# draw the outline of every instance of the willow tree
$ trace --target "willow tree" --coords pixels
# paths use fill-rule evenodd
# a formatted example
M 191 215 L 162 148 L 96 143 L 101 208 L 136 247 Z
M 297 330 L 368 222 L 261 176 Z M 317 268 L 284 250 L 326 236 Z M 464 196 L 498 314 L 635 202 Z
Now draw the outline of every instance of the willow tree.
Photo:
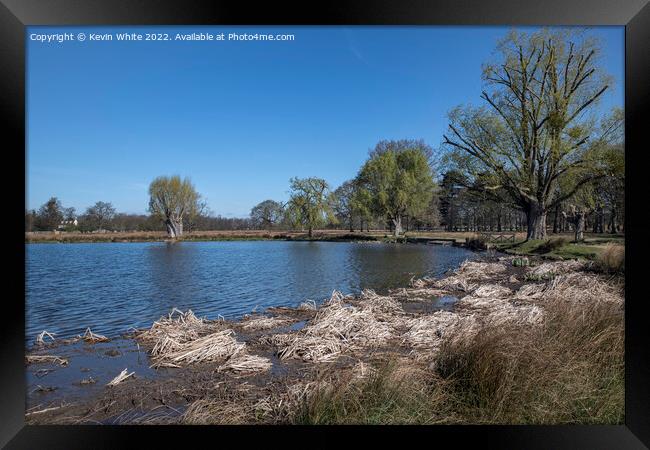
M 371 156 L 361 169 L 357 178 L 357 182 L 363 195 L 366 199 L 370 211 L 377 216 L 384 217 L 392 222 L 395 236 L 399 236 L 402 231 L 402 216 L 407 214 L 415 216 L 424 212 L 431 203 L 435 187 L 431 168 L 426 154 L 422 148 L 413 148 L 398 150 L 393 149 L 377 153 L 371 152 Z
M 464 172 L 472 184 L 480 176 L 483 181 L 479 186 L 487 194 L 501 190 L 506 192 L 514 204 L 527 215 L 527 239 L 540 239 L 546 236 L 546 213 L 557 204 L 569 198 L 599 175 L 588 168 L 589 161 L 583 157 L 594 128 L 589 114 L 608 87 L 608 78 L 598 63 L 599 49 L 596 41 L 575 32 L 543 30 L 532 34 L 510 32 L 497 46 L 497 61 L 483 66 L 483 78 L 485 89 L 480 97 L 486 103 L 481 107 L 458 107 L 450 112 L 449 133 L 444 136 L 444 142 L 457 168 Z M 564 182 L 568 187 L 561 196 L 554 195 L 559 179 L 570 173 L 572 178 Z
M 291 194 L 287 207 L 287 213 L 292 223 L 308 229 L 308 235 L 311 239 L 313 235 L 313 229 L 324 224 L 328 221 L 336 221 L 332 211 L 329 195 L 329 185 L 325 180 L 314 177 L 301 179 L 293 177 L 290 181 Z
M 149 211 L 155 216 L 159 217 L 165 224 L 169 237 L 174 238 L 182 236 L 183 232 L 183 219 L 190 213 L 196 209 L 199 196 L 190 180 L 187 178 L 181 180 L 180 176 L 174 176 L 170 177 L 162 176 L 153 180 L 149 187 Z

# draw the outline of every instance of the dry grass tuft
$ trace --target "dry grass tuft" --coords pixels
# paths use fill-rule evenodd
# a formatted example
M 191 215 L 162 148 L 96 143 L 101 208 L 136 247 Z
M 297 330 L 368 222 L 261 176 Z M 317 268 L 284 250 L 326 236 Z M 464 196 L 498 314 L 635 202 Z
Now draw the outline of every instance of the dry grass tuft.
M 625 266 L 625 246 L 610 243 L 599 253 L 597 260 L 597 265 L 602 271 L 611 273 L 624 272 Z
M 590 303 L 575 303 L 556 299 L 547 304 L 540 326 L 534 327 L 512 322 L 486 327 L 470 341 L 447 342 L 441 347 L 437 367 L 441 376 L 452 383 L 454 390 L 450 400 L 459 404 L 466 423 L 550 424 L 569 423 L 622 423 L 623 417 L 624 370 L 623 347 L 624 340 L 623 312 L 616 304 L 606 302 Z

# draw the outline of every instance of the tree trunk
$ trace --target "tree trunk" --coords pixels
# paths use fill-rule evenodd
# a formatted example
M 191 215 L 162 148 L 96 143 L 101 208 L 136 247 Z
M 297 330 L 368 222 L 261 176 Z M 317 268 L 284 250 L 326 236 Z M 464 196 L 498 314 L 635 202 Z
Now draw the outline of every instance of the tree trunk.
M 175 239 L 181 236 L 182 234 L 182 223 L 180 223 L 172 219 L 167 219 L 165 222 L 167 232 L 170 238 Z
M 611 212 L 611 216 L 610 221 L 611 222 L 610 227 L 610 233 L 615 235 L 618 231 L 617 222 L 617 211 L 614 207 Z
M 527 218 L 527 236 L 526 240 L 537 239 L 542 239 L 546 238 L 546 211 L 538 204 L 531 204 L 526 212 Z
M 308 228 L 308 237 L 311 239 L 313 236 L 313 227 L 310 225 Z
M 585 218 L 585 212 L 580 212 L 576 213 L 575 226 L 575 241 L 580 242 L 584 240 Z
M 353 217 L 351 214 L 349 217 L 349 230 L 350 232 L 354 232 L 354 228 Z
M 394 230 L 394 236 L 397 237 L 402 233 L 401 215 L 397 215 L 392 221 Z
M 558 204 L 555 209 L 554 219 L 553 228 L 553 233 L 555 234 L 559 233 L 560 229 L 560 208 L 559 204 Z

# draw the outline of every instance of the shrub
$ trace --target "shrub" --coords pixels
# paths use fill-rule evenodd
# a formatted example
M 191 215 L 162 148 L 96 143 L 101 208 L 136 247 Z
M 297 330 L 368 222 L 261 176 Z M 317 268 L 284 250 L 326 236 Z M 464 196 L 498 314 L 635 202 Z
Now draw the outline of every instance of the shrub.
M 525 257 L 520 257 L 512 260 L 512 265 L 515 267 L 520 267 L 529 266 L 530 264 L 529 259 Z
M 548 272 L 541 274 L 527 273 L 524 278 L 525 281 L 534 282 L 545 281 L 549 281 L 554 279 L 556 275 L 555 273 L 551 271 L 552 272 Z
M 625 262 L 625 246 L 609 243 L 600 253 L 597 258 L 597 266 L 603 271 L 612 273 L 619 272 L 624 272 Z
M 466 238 L 466 247 L 473 250 L 484 250 L 488 249 L 488 244 L 487 239 L 483 236 L 478 235 L 474 235 L 474 236 Z

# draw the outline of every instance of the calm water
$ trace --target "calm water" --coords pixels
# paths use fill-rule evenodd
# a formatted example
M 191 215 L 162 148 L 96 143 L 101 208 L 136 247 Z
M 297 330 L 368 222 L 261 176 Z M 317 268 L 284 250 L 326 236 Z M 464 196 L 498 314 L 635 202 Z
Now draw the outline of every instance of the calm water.
M 393 287 L 405 286 L 413 276 L 438 275 L 472 257 L 473 253 L 460 248 L 411 244 L 401 245 L 384 245 L 376 243 L 347 243 L 264 241 L 236 242 L 130 243 L 68 244 L 26 244 L 26 340 L 31 343 L 40 331 L 47 330 L 63 337 L 79 334 L 87 327 L 98 333 L 115 336 L 133 327 L 147 326 L 176 307 L 182 310 L 191 309 L 199 316 L 232 318 L 271 306 L 294 306 L 308 299 L 319 302 L 328 297 L 334 289 L 347 293 L 356 293 L 367 287 L 381 292 Z

